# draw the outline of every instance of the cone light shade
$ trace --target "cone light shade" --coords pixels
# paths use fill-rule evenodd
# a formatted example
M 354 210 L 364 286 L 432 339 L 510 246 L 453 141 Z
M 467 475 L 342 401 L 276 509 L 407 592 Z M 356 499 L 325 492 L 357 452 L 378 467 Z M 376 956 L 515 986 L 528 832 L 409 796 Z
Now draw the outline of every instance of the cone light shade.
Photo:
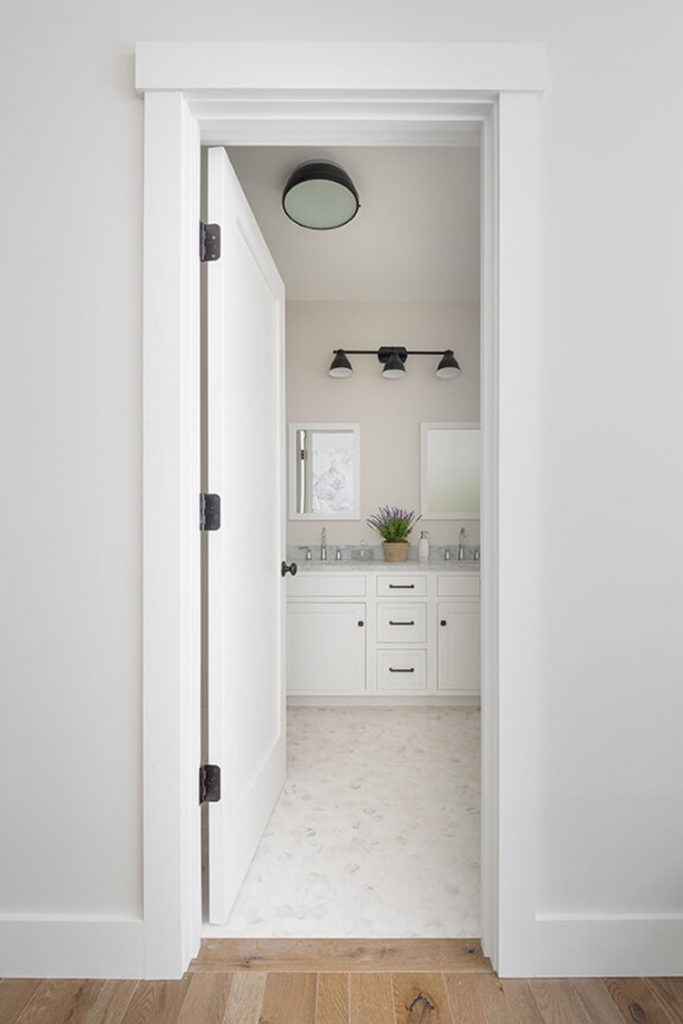
M 346 355 L 343 350 L 338 350 L 335 355 L 328 371 L 329 376 L 336 378 L 346 378 L 352 376 L 353 371 L 350 363 Z
M 283 193 L 282 204 L 285 213 L 295 223 L 302 227 L 314 230 L 329 230 L 343 226 L 354 218 L 360 206 L 358 193 L 349 175 L 337 164 L 327 161 L 309 161 L 298 166 L 289 177 Z
M 406 372 L 404 364 L 399 354 L 394 351 L 389 357 L 382 371 L 382 376 L 388 379 L 399 379 L 403 377 Z
M 461 369 L 456 359 L 452 350 L 447 350 L 442 357 L 436 370 L 436 376 L 441 379 L 451 379 L 461 374 Z

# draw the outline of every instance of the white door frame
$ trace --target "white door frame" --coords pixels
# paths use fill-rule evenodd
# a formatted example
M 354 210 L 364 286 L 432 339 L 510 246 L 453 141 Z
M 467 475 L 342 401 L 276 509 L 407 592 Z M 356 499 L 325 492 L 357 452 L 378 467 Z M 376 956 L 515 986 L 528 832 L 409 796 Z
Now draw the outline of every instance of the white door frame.
M 537 554 L 540 460 L 538 420 L 539 306 L 539 226 L 538 221 L 540 102 L 546 80 L 543 46 L 427 44 L 342 44 L 142 43 L 136 50 L 136 85 L 145 98 L 143 344 L 143 588 L 143 781 L 145 977 L 179 977 L 197 950 L 201 935 L 200 817 L 197 802 L 197 773 L 200 759 L 199 476 L 199 269 L 198 248 L 200 144 L 327 145 L 453 145 L 479 135 L 482 151 L 482 645 L 483 818 L 482 823 L 482 943 L 501 976 L 537 974 L 536 884 L 538 809 L 539 592 Z

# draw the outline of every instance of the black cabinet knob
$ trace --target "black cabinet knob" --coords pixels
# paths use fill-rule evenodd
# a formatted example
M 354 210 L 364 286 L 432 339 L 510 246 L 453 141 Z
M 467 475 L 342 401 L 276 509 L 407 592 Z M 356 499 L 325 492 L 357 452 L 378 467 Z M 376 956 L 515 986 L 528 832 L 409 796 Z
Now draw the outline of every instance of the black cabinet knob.
M 443 627 L 445 627 L 447 625 L 447 621 L 443 619 L 440 621 L 440 625 Z
M 293 576 L 297 575 L 298 570 L 297 562 L 292 562 L 289 566 L 285 561 L 281 561 L 281 576 L 284 577 L 289 573 Z
M 362 620 L 358 620 L 358 624 L 357 622 L 358 627 L 363 627 L 364 625 L 364 621 Z

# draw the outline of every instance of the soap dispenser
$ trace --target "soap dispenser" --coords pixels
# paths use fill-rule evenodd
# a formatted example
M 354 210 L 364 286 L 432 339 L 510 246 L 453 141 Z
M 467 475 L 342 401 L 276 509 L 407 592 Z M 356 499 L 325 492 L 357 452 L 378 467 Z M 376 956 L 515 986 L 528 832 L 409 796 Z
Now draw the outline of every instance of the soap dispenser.
M 424 529 L 421 533 L 420 539 L 418 543 L 418 558 L 420 562 L 427 562 L 429 558 L 429 533 Z

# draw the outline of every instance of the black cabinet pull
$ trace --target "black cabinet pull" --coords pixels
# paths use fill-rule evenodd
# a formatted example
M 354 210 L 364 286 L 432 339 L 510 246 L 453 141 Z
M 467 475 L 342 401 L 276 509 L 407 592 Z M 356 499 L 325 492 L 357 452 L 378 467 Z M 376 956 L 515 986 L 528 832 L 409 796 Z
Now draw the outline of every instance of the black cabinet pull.
M 415 670 L 414 667 L 406 668 L 399 668 L 389 667 L 389 671 L 392 673 L 414 673 Z
M 447 621 L 443 619 L 440 621 L 440 625 L 443 627 L 445 627 L 447 625 Z
M 416 584 L 403 585 L 389 584 L 389 589 L 414 589 Z
M 362 620 L 358 620 L 358 624 L 357 622 L 358 627 L 363 627 L 364 625 L 364 621 Z
M 285 561 L 281 561 L 281 576 L 284 577 L 289 573 L 293 576 L 297 575 L 298 570 L 297 562 L 292 562 L 289 566 Z
M 401 621 L 389 620 L 389 624 L 393 626 L 415 626 L 415 620 L 405 621 Z

